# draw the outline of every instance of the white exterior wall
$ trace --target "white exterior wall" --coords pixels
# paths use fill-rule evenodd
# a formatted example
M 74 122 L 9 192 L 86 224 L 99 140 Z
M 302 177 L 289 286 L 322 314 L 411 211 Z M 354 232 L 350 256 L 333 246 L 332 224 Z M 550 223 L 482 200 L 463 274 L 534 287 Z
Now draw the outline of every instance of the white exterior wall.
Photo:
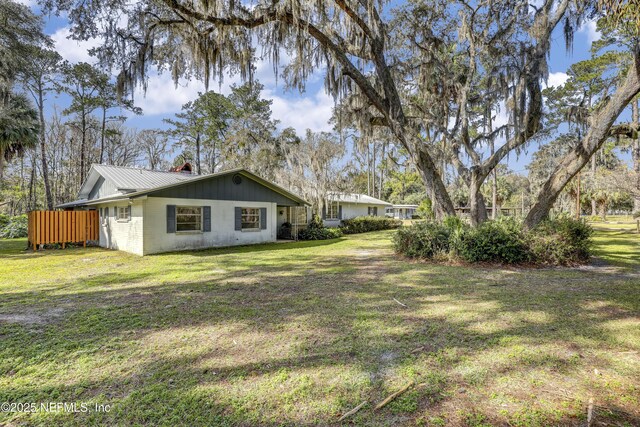
M 354 218 L 358 216 L 369 216 L 369 207 L 377 207 L 377 217 L 385 217 L 385 211 L 386 205 L 368 204 L 364 204 L 344 202 L 339 202 L 339 205 L 342 206 L 342 219 L 349 219 Z M 330 227 L 338 227 L 340 224 L 340 220 L 325 219 L 324 222 L 325 226 Z
M 277 240 L 277 203 L 232 201 L 148 197 L 144 203 L 144 247 L 143 254 L 148 254 L 180 250 L 274 242 Z M 211 232 L 167 233 L 166 221 L 167 205 L 186 206 L 211 206 Z M 267 208 L 267 228 L 263 230 L 249 231 L 235 231 L 235 207 Z
M 102 204 L 95 207 L 98 209 L 108 207 L 109 211 L 108 217 L 101 216 L 99 228 L 99 246 L 107 248 L 120 250 L 139 255 L 144 255 L 143 244 L 143 224 L 144 200 L 134 200 L 131 205 L 131 215 L 129 221 L 118 221 L 114 215 L 117 206 L 124 207 L 129 206 L 129 201 L 116 203 Z

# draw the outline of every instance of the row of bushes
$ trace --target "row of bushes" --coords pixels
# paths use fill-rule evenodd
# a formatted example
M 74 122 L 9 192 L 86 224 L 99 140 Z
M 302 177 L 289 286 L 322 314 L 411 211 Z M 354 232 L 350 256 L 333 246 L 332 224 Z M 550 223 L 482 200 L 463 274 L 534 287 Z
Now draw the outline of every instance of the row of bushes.
M 350 219 L 344 219 L 341 223 L 340 228 L 344 234 L 354 234 L 374 231 L 394 229 L 398 228 L 402 225 L 402 221 L 397 219 L 386 217 L 362 216 L 361 216 Z
M 319 216 L 315 215 L 307 227 L 299 232 L 298 237 L 301 240 L 323 240 L 341 237 L 345 234 L 353 234 L 373 231 L 384 230 L 399 228 L 402 224 L 400 220 L 384 217 L 362 216 L 343 220 L 339 228 L 326 228 Z
M 328 228 L 324 227 L 323 221 L 318 215 L 314 215 L 312 219 L 306 228 L 301 230 L 298 234 L 298 239 L 303 240 L 325 240 L 337 238 L 344 236 L 342 232 L 339 228 Z
M 27 237 L 28 233 L 28 224 L 27 215 L 10 216 L 5 214 L 0 214 L 0 238 L 16 238 Z
M 545 265 L 571 265 L 586 262 L 590 256 L 592 228 L 583 221 L 565 217 L 545 221 L 533 230 L 525 230 L 520 221 L 507 217 L 494 221 L 488 221 L 476 228 L 471 228 L 456 217 L 448 217 L 441 223 L 431 221 L 418 223 L 399 230 L 394 237 L 395 252 L 414 258 L 463 260 L 470 263 L 485 262 L 512 264 L 531 263 Z

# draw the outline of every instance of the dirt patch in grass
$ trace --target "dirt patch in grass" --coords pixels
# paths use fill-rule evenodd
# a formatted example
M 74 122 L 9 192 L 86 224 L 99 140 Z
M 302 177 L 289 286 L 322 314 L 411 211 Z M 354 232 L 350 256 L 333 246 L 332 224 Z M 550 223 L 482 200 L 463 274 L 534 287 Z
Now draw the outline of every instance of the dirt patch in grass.
M 0 322 L 11 323 L 28 326 L 29 325 L 44 325 L 55 321 L 61 318 L 65 311 L 63 308 L 54 308 L 41 312 L 31 312 L 27 311 L 18 313 L 0 313 Z

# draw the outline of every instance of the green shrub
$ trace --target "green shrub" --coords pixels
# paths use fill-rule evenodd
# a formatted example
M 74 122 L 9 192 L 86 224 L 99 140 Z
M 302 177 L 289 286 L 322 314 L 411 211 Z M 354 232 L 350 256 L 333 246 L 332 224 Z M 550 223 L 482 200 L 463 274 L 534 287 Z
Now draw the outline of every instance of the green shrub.
M 8 221 L 5 221 L 5 219 L 0 220 L 2 223 L 0 230 L 0 238 L 16 238 L 27 237 L 28 233 L 28 222 L 27 215 L 18 215 L 20 216 L 9 217 Z
M 525 231 L 521 222 L 509 217 L 503 217 L 495 221 L 487 221 L 477 228 L 471 228 L 458 217 L 447 217 L 442 223 L 430 222 L 418 223 L 397 231 L 393 241 L 396 252 L 412 258 L 433 258 L 448 253 L 450 257 L 473 263 L 478 262 L 489 262 L 513 264 L 529 262 L 546 265 L 571 265 L 587 261 L 590 257 L 592 229 L 585 221 L 573 219 L 569 217 L 561 217 L 544 222 L 534 229 Z
M 432 201 L 426 197 L 419 205 L 417 209 L 417 214 L 418 214 L 420 218 L 430 219 L 434 219 L 433 205 Z
M 450 215 L 450 216 L 445 217 L 443 221 L 443 225 L 452 231 L 460 230 L 466 226 L 466 225 L 463 220 L 459 217 L 454 215 Z
M 393 237 L 393 243 L 396 252 L 412 258 L 432 258 L 440 254 L 445 254 L 449 252 L 449 242 L 451 230 L 442 224 L 432 221 L 421 222 L 416 223 L 408 227 L 400 228 Z
M 476 228 L 467 228 L 462 230 L 452 247 L 455 254 L 467 262 L 494 262 L 511 264 L 527 262 L 530 258 L 521 224 L 508 216 L 495 221 L 487 221 Z
M 342 237 L 343 234 L 341 230 L 337 228 L 328 228 L 324 227 L 323 221 L 318 215 L 314 215 L 312 219 L 306 228 L 302 230 L 298 233 L 298 239 L 303 240 L 325 240 L 337 238 Z
M 353 234 L 373 231 L 393 229 L 398 228 L 402 225 L 402 221 L 393 218 L 385 217 L 363 216 L 342 220 L 340 228 L 344 234 Z
M 9 215 L 5 214 L 0 214 L 0 233 L 9 222 L 11 217 Z
M 298 234 L 298 238 L 301 240 L 325 240 L 337 238 L 344 236 L 339 228 L 308 228 L 301 230 Z
M 591 253 L 593 229 L 583 220 L 579 220 L 568 217 L 559 217 L 552 220 L 545 221 L 527 233 L 527 242 L 533 259 L 537 263 L 555 265 L 570 265 L 585 262 L 590 258 Z

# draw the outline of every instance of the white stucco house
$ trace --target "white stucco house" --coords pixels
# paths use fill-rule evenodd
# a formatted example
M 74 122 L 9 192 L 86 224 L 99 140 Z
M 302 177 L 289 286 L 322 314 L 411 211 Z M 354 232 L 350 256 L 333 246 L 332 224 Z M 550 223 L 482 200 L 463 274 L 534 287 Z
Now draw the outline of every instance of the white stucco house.
M 418 205 L 408 204 L 395 204 L 386 209 L 387 216 L 392 217 L 396 219 L 412 219 L 413 216 L 417 214 Z
M 100 218 L 99 245 L 106 248 L 116 249 L 140 255 L 179 250 L 273 242 L 277 240 L 279 226 L 293 218 L 306 218 L 306 201 L 291 192 L 244 169 L 235 169 L 207 175 L 192 175 L 190 165 L 186 164 L 172 172 L 153 171 L 135 168 L 100 165 L 94 164 L 91 168 L 87 178 L 79 191 L 78 200 L 57 206 L 63 209 L 98 209 Z
M 370 196 L 362 194 L 348 193 L 332 192 L 328 194 L 326 202 L 322 209 L 322 218 L 326 227 L 338 227 L 343 219 L 350 219 L 359 216 L 374 216 L 385 217 L 386 208 L 393 206 L 392 204 Z

